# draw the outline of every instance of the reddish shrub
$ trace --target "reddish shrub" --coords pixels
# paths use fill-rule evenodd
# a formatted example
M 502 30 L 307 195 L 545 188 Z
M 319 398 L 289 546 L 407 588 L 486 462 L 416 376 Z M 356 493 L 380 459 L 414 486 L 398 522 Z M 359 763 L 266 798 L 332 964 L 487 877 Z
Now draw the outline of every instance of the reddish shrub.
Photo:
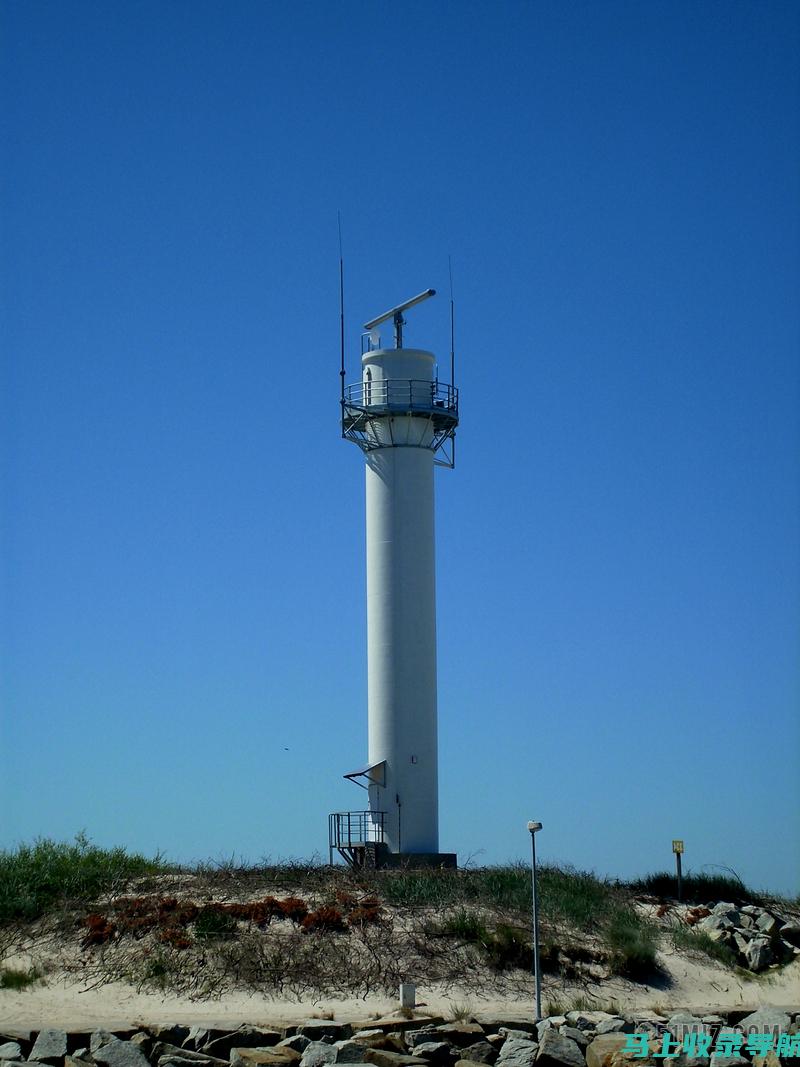
M 116 932 L 116 927 L 104 916 L 98 913 L 91 913 L 84 920 L 84 924 L 87 928 L 87 932 L 84 936 L 82 943 L 86 947 L 93 945 L 106 943 L 112 939 Z
M 178 927 L 172 926 L 166 926 L 160 930 L 158 935 L 159 939 L 162 943 L 168 944 L 177 949 L 186 949 L 191 945 L 191 941 L 184 930 Z
M 230 903 L 228 904 L 220 904 L 219 908 L 226 913 L 238 920 L 252 920 L 254 905 L 241 903 Z
M 172 916 L 173 923 L 184 926 L 195 921 L 199 914 L 199 909 L 197 905 L 190 901 L 180 903 Z
M 302 923 L 309 913 L 309 909 L 306 903 L 302 899 L 295 897 L 289 897 L 281 901 L 277 902 L 281 913 L 284 917 L 288 918 L 297 923 Z
M 267 896 L 261 901 L 254 902 L 250 906 L 250 920 L 262 928 L 268 925 L 273 917 L 282 917 L 284 914 L 281 903 L 274 896 Z
M 358 926 L 362 927 L 369 924 L 375 924 L 382 921 L 380 910 L 378 907 L 366 907 L 360 906 L 353 909 L 348 916 L 348 924 L 353 927 Z
M 156 910 L 156 901 L 151 898 L 122 898 L 115 902 L 115 911 L 118 917 L 131 918 L 136 918 L 154 914 Z
M 692 926 L 699 922 L 703 918 L 711 914 L 710 910 L 705 907 L 701 906 L 688 909 L 685 918 L 686 923 Z
M 319 930 L 344 931 L 346 928 L 342 913 L 338 908 L 327 905 L 323 905 L 316 910 L 306 915 L 302 921 L 302 929 L 307 932 Z

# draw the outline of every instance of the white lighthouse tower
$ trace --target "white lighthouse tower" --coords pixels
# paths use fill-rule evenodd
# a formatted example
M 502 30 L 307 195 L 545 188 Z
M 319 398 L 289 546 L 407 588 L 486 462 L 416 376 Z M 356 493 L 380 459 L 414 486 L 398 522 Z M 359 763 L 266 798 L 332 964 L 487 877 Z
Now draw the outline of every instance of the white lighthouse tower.
M 364 811 L 334 813 L 329 819 L 329 844 L 354 865 L 441 864 L 455 866 L 456 856 L 439 852 L 434 500 L 434 465 L 454 466 L 454 437 L 459 415 L 457 389 L 440 381 L 433 353 L 403 346 L 404 312 L 435 293 L 428 290 L 365 324 L 362 342 L 361 381 L 346 387 L 342 376 L 342 436 L 358 444 L 365 454 L 368 672 L 368 763 L 344 776 L 367 788 L 368 804 Z M 377 328 L 388 319 L 393 320 L 395 348 L 381 348 Z

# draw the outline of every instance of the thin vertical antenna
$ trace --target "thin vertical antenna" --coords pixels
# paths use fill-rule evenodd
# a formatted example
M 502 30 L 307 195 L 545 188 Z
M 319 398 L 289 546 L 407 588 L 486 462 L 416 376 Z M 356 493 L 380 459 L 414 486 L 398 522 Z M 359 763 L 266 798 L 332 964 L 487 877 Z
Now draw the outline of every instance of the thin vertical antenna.
M 451 366 L 450 383 L 452 387 L 455 387 L 454 362 L 454 308 L 453 287 L 452 264 L 451 257 L 448 256 L 449 275 L 450 287 L 450 318 L 451 334 L 450 357 Z
M 345 393 L 345 333 L 344 310 L 344 280 L 341 224 L 341 212 L 337 211 L 339 246 L 340 302 L 340 331 L 341 365 L 340 373 L 341 381 L 341 399 L 342 405 L 344 405 Z

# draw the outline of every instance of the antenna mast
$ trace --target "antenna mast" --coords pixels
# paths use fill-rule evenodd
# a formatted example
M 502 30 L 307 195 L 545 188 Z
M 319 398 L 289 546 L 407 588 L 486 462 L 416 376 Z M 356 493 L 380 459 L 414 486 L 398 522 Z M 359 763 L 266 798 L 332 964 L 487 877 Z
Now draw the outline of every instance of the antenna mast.
M 450 382 L 451 386 L 455 387 L 454 362 L 454 309 L 453 286 L 452 265 L 451 256 L 448 257 L 450 292 L 450 330 L 451 334 L 450 355 L 451 372 L 450 377 Z
M 340 337 L 341 359 L 340 377 L 341 381 L 341 401 L 344 405 L 345 393 L 345 335 L 344 312 L 344 283 L 342 242 L 341 225 L 341 213 L 337 212 L 339 245 L 340 305 Z

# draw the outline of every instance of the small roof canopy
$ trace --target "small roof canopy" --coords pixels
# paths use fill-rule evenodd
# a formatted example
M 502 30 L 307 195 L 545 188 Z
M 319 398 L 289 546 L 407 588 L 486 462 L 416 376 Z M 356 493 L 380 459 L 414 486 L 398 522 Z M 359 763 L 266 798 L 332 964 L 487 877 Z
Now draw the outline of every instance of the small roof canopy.
M 369 764 L 359 769 L 344 775 L 344 778 L 351 780 L 364 788 L 368 788 L 368 785 L 358 779 L 367 779 L 367 782 L 383 786 L 385 785 L 385 775 L 386 761 L 384 760 L 374 764 Z

